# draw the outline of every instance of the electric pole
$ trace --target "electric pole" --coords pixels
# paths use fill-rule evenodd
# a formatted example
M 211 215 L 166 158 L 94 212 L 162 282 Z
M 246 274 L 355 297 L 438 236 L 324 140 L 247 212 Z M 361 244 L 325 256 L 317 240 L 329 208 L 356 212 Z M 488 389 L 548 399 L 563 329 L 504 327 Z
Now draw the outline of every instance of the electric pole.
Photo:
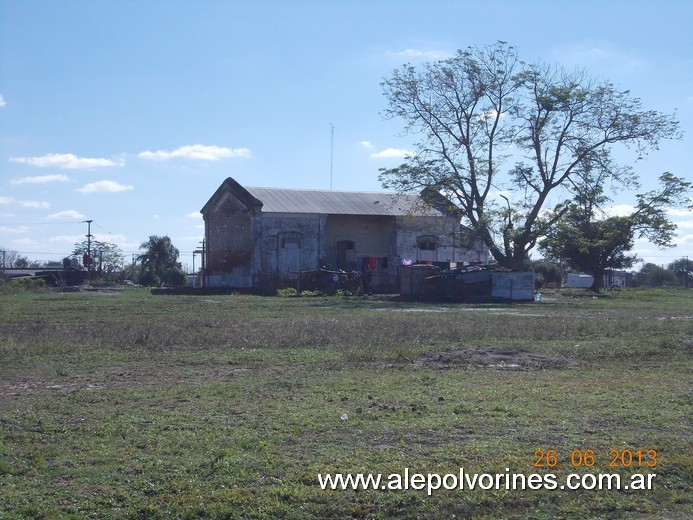
M 92 236 L 90 230 L 91 223 L 93 222 L 93 218 L 92 220 L 86 220 L 82 222 L 88 224 L 88 232 L 86 236 L 88 240 L 87 249 L 87 257 L 86 255 L 87 262 L 88 280 L 90 284 L 91 280 L 91 266 L 92 262 L 91 257 L 91 240 Z
M 194 250 L 193 255 L 193 265 L 194 263 L 194 257 L 195 253 L 201 254 L 201 282 L 200 287 L 206 287 L 207 285 L 205 277 L 206 257 L 206 240 L 204 239 L 201 241 L 202 247 Z
M 330 191 L 332 191 L 333 187 L 333 159 L 334 137 L 334 125 L 330 122 L 331 132 L 330 155 Z

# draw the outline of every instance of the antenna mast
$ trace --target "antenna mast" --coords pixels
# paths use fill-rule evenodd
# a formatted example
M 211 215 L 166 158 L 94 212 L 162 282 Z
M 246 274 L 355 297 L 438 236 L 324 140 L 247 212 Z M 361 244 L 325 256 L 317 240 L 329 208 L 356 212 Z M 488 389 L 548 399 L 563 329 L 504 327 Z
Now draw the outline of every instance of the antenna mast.
M 330 191 L 332 191 L 333 187 L 333 156 L 334 134 L 334 125 L 330 122 L 331 132 L 330 155 Z

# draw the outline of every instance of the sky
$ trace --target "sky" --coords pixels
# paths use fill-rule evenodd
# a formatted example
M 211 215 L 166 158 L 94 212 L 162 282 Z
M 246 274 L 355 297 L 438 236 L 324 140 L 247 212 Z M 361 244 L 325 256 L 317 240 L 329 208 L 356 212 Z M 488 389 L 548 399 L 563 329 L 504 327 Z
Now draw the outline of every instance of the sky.
M 693 2 L 688 0 L 513 1 L 275 0 L 99 0 L 0 0 L 0 249 L 15 251 L 32 260 L 59 260 L 70 254 L 88 232 L 87 219 L 94 239 L 116 244 L 130 261 L 150 235 L 169 235 L 188 270 L 205 233 L 199 211 L 227 176 L 247 186 L 368 191 L 381 191 L 378 169 L 397 166 L 413 147 L 414 137 L 403 135 L 403 121 L 384 119 L 386 102 L 380 83 L 402 65 L 443 59 L 468 46 L 487 46 L 501 39 L 517 47 L 523 60 L 584 69 L 595 78 L 608 80 L 642 100 L 644 108 L 676 115 L 684 135 L 681 141 L 668 141 L 633 166 L 647 189 L 665 171 L 693 181 L 690 165 L 693 128 Z M 693 257 L 693 211 L 671 210 L 668 215 L 679 225 L 675 248 L 661 250 L 640 239 L 633 250 L 645 261 L 663 265 L 684 256 Z M 635 200 L 632 193 L 614 196 L 613 212 L 626 211 Z

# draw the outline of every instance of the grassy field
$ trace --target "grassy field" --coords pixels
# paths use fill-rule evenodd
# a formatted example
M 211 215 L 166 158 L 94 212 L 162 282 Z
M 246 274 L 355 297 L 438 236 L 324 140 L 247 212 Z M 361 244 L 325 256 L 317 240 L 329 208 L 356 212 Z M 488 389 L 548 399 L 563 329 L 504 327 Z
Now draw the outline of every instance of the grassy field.
M 381 298 L 212 296 L 155 296 L 140 288 L 117 292 L 64 293 L 33 291 L 0 294 L 0 519 L 41 518 L 690 518 L 693 512 L 690 489 L 693 482 L 691 379 L 693 340 L 693 292 L 683 290 L 628 290 L 598 298 L 575 292 L 545 294 L 544 302 L 508 305 L 471 305 L 397 302 Z M 318 473 L 441 474 L 458 474 L 462 467 L 467 474 L 556 474 L 557 489 L 522 489 L 404 490 L 321 490 Z M 626 481 L 633 473 L 654 474 L 651 490 L 572 490 L 559 488 L 568 474 L 618 473 Z M 593 466 L 571 466 L 571 456 L 594 455 Z M 615 455 L 619 467 L 608 467 Z M 629 465 L 626 450 L 635 455 Z

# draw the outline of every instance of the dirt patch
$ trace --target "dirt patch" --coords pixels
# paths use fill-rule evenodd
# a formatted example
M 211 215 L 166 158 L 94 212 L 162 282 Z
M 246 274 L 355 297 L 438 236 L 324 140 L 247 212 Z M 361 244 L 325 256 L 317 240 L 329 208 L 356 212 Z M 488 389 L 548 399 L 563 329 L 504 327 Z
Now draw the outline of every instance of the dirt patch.
M 449 368 L 460 367 L 476 367 L 509 371 L 532 371 L 548 369 L 563 369 L 577 366 L 577 361 L 567 358 L 523 351 L 510 349 L 496 349 L 484 347 L 473 348 L 431 353 L 420 357 L 416 364 L 429 367 Z

